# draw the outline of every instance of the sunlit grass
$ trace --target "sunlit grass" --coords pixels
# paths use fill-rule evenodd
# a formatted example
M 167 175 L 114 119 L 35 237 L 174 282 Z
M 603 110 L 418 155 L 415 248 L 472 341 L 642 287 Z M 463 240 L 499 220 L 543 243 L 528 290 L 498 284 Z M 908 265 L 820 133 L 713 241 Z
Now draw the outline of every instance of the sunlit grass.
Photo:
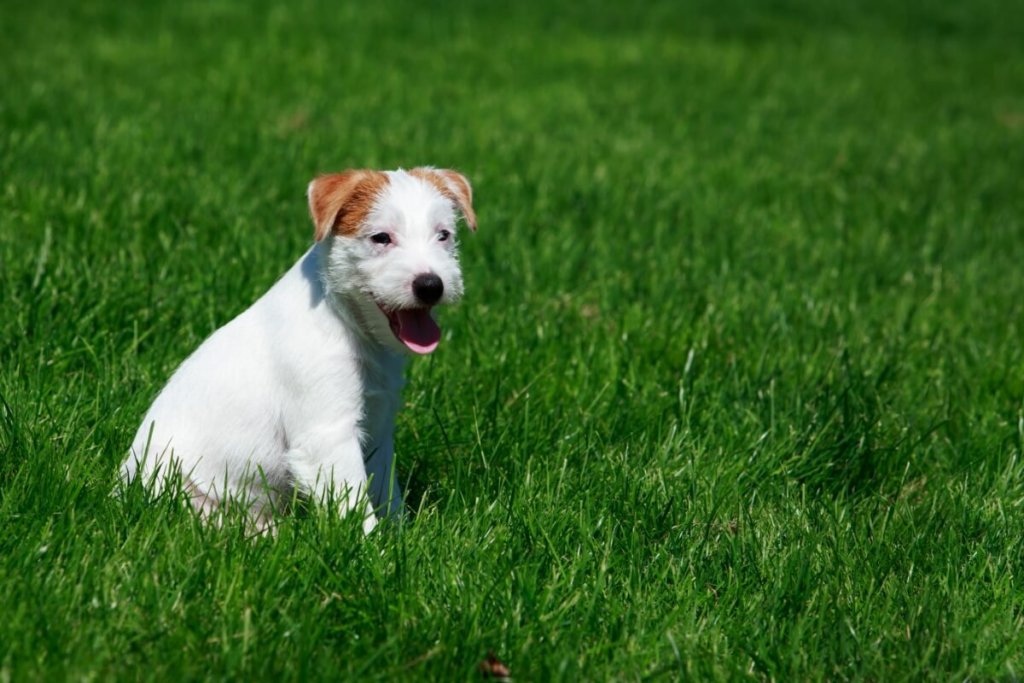
M 1014 29 L 1024 19 L 1015 3 L 801 3 L 579 4 L 558 12 L 541 3 L 231 4 L 16 3 L 0 15 L 0 648 L 0 680 L 82 678 L 479 679 L 478 664 L 492 649 L 518 680 L 761 679 L 1010 679 L 1021 675 L 1024 404 L 1024 193 L 1024 53 Z M 313 174 L 350 167 L 410 167 L 425 163 L 462 169 L 474 182 L 480 233 L 461 236 L 467 299 L 442 317 L 445 338 L 435 355 L 413 361 L 396 443 L 411 519 L 363 538 L 357 523 L 312 510 L 283 520 L 275 537 L 251 539 L 240 521 L 204 527 L 172 497 L 112 496 L 117 467 L 148 403 L 179 362 L 212 331 L 246 307 L 300 256 L 312 237 L 303 191 Z

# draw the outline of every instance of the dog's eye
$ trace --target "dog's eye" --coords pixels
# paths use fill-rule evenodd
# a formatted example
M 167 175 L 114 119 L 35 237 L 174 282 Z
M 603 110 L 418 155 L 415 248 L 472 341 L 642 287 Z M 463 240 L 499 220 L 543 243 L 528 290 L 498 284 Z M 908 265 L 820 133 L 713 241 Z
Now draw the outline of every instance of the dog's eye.
M 374 233 L 370 238 L 375 244 L 385 245 L 392 243 L 391 237 L 388 233 L 384 232 Z
M 451 235 L 450 231 L 445 229 L 441 229 L 438 234 L 438 241 L 445 241 L 449 239 Z

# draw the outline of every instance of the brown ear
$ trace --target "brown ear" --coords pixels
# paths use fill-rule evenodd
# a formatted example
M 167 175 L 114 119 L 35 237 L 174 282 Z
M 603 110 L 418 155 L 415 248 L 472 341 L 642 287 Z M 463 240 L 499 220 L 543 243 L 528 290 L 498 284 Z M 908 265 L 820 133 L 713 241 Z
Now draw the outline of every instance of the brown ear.
M 315 228 L 314 235 L 315 241 L 320 241 L 329 234 L 351 235 L 356 232 L 371 210 L 381 191 L 388 183 L 388 177 L 384 172 L 364 170 L 351 170 L 340 173 L 319 176 L 310 183 L 307 191 L 310 211 Z
M 445 169 L 436 169 L 429 167 L 419 167 L 408 172 L 412 175 L 418 177 L 432 184 L 436 189 L 455 203 L 465 219 L 467 226 L 475 232 L 477 228 L 477 220 L 472 204 L 472 187 L 465 176 L 453 170 Z

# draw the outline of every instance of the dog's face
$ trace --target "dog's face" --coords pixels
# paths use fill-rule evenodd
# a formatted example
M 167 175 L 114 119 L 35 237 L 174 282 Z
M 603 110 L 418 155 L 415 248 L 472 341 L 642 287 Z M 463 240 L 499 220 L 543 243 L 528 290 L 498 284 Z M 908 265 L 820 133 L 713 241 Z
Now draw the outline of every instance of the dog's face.
M 471 188 L 465 177 L 454 171 L 419 167 L 413 170 L 388 172 L 357 170 L 318 177 L 310 184 L 308 193 L 316 240 L 326 242 L 325 286 L 353 306 L 359 323 L 374 340 L 391 348 L 423 354 L 433 352 L 440 339 L 440 330 L 431 313 L 434 306 L 459 300 L 464 288 L 457 256 L 456 229 L 457 214 L 461 214 L 470 228 L 476 230 Z

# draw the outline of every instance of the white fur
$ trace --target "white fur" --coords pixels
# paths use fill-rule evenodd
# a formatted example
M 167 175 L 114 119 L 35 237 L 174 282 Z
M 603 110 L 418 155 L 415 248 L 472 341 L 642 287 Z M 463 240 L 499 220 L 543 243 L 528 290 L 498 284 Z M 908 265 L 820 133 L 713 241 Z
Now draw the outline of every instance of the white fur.
M 121 472 L 127 482 L 139 476 L 160 490 L 169 478 L 181 474 L 197 508 L 209 512 L 228 500 L 245 502 L 260 527 L 268 525 L 271 508 L 297 491 L 318 500 L 334 499 L 342 512 L 360 506 L 367 533 L 376 525 L 376 514 L 398 514 L 403 504 L 394 473 L 393 421 L 399 406 L 405 348 L 396 338 L 378 304 L 397 309 L 416 305 L 410 284 L 416 275 L 433 271 L 444 283 L 443 304 L 459 299 L 464 288 L 455 248 L 455 211 L 452 202 L 428 183 L 402 171 L 388 172 L 389 180 L 357 236 L 328 236 L 313 246 L 259 301 L 210 336 L 175 372 L 145 415 Z M 370 234 L 387 231 L 394 241 L 385 247 L 370 240 Z M 441 229 L 452 233 L 448 240 L 439 240 Z

